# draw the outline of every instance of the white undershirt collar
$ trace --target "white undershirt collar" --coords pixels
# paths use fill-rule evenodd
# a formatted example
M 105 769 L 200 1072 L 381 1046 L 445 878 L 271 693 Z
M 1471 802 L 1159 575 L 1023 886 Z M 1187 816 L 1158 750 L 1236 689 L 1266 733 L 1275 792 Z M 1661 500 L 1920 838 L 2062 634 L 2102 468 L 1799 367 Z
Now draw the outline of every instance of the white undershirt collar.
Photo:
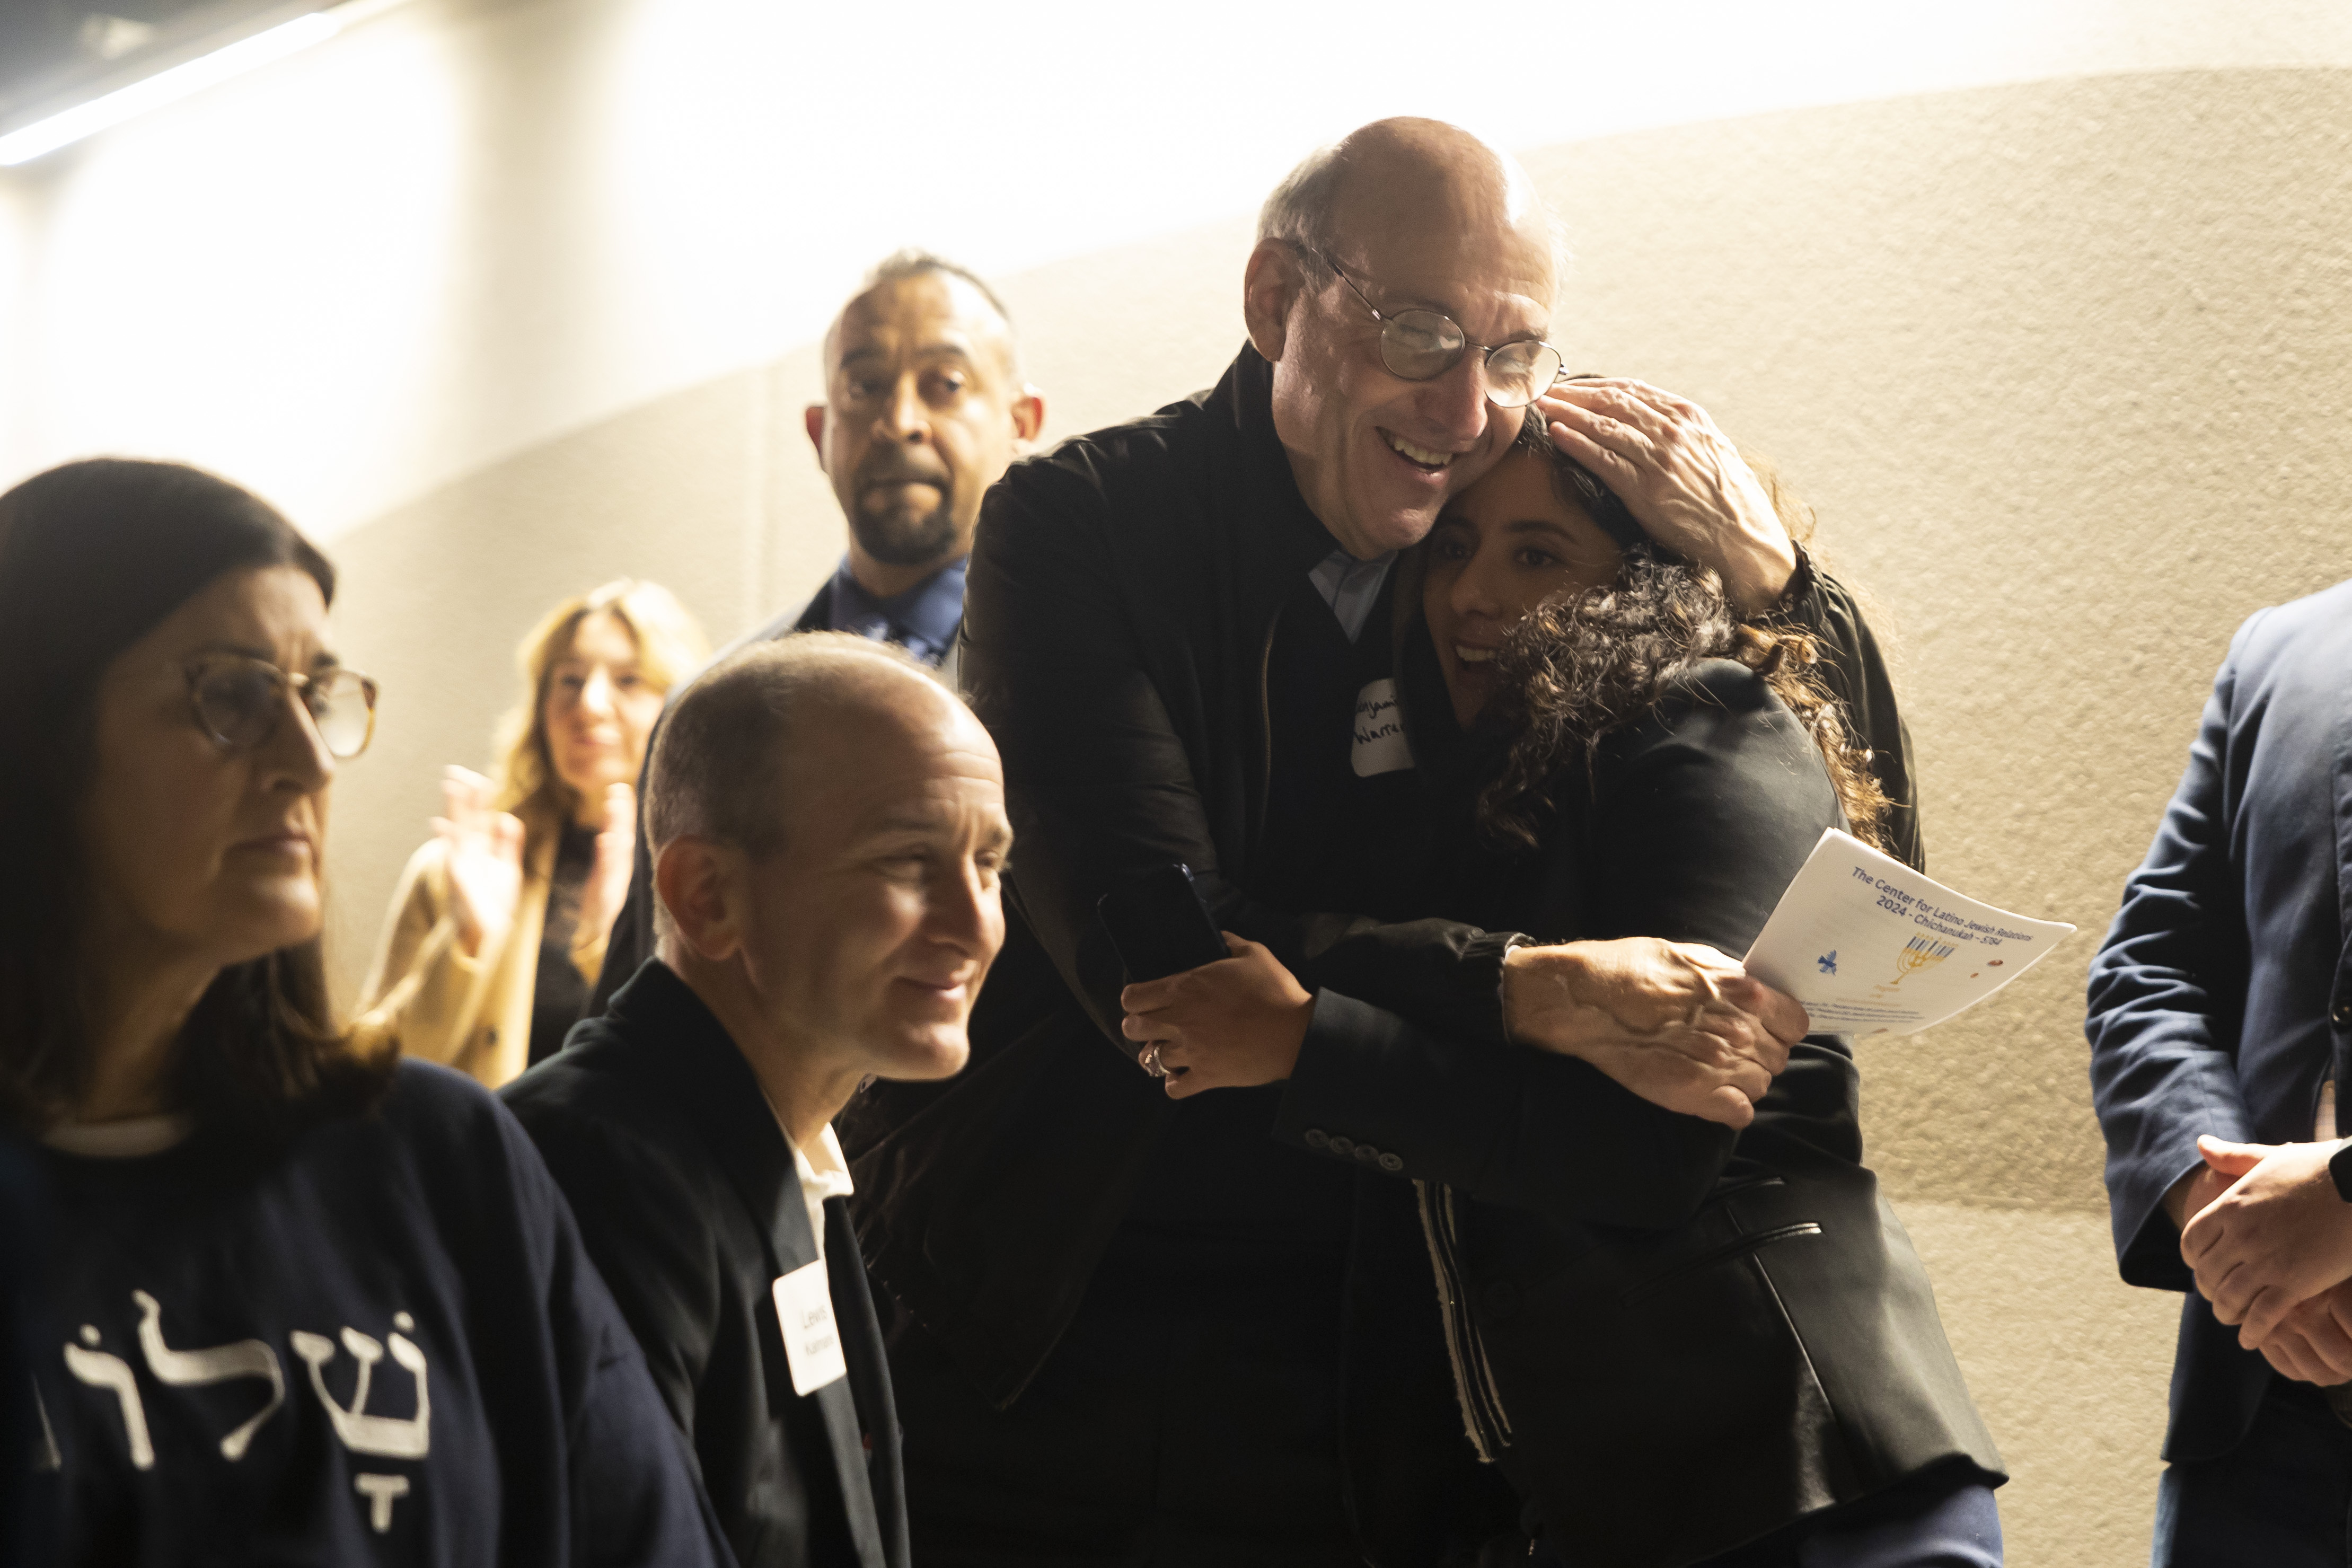
M 176 1112 L 95 1122 L 63 1122 L 41 1135 L 41 1143 L 64 1153 L 84 1157 L 111 1159 L 140 1158 L 162 1152 L 182 1142 L 194 1129 L 194 1118 L 186 1112 Z
M 820 1260 L 824 1257 L 825 1225 L 824 1205 L 829 1198 L 850 1196 L 855 1189 L 841 1146 L 830 1123 L 823 1126 L 813 1151 L 805 1152 L 796 1145 L 771 1100 L 770 1110 L 792 1155 Z

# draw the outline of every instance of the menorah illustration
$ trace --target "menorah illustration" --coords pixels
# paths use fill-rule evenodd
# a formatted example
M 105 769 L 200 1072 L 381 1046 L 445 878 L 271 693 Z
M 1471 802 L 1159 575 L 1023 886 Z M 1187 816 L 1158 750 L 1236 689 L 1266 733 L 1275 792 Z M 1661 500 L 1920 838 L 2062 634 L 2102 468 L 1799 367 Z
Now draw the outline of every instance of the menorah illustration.
M 1950 956 L 1956 951 L 1953 946 L 1937 942 L 1923 934 L 1912 937 L 1897 958 L 1895 984 L 1899 985 L 1903 978 L 1912 973 L 1936 965 Z

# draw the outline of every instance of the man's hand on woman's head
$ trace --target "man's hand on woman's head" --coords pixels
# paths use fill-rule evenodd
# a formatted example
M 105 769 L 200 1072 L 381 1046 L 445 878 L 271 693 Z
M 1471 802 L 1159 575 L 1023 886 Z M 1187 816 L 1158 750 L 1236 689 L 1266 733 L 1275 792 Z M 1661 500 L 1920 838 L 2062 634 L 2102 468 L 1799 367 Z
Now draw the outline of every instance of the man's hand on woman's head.
M 1583 1059 L 1633 1092 L 1665 1109 L 1742 1129 L 1753 1120 L 1754 1107 L 1789 1061 L 1790 1047 L 1807 1032 L 1808 1018 L 1799 1003 L 1746 975 L 1740 964 L 1710 947 L 1643 937 L 1514 949 L 1504 960 L 1504 1016 L 1510 1037 L 1520 1043 Z
M 444 816 L 434 819 L 432 826 L 446 846 L 446 868 L 459 943 L 470 957 L 500 944 L 513 922 L 521 889 L 524 827 L 517 816 L 493 810 L 494 789 L 488 778 L 454 764 L 446 769 L 442 786 Z
M 1127 986 L 1121 994 L 1124 1036 L 1156 1054 L 1168 1074 L 1163 1083 L 1170 1097 L 1179 1099 L 1215 1088 L 1256 1086 L 1287 1079 L 1294 1069 L 1313 1014 L 1314 999 L 1265 947 L 1227 932 L 1223 935 L 1233 957 L 1178 974 Z
M 1557 445 L 1615 492 L 1648 534 L 1687 560 L 1717 572 L 1736 602 L 1750 615 L 1766 610 L 1784 594 L 1797 563 L 1794 546 L 1760 478 L 1700 406 L 1643 382 L 1612 378 L 1587 378 L 1559 384 L 1535 405 Z

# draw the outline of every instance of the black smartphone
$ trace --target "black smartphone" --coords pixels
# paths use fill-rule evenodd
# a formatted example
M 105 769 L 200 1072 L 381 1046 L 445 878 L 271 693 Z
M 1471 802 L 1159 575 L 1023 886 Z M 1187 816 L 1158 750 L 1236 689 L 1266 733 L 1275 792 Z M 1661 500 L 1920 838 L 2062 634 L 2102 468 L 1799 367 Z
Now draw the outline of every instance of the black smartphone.
M 1173 862 L 1138 877 L 1104 896 L 1097 901 L 1097 917 L 1127 970 L 1129 984 L 1161 978 L 1230 957 L 1218 926 L 1196 888 L 1188 866 Z

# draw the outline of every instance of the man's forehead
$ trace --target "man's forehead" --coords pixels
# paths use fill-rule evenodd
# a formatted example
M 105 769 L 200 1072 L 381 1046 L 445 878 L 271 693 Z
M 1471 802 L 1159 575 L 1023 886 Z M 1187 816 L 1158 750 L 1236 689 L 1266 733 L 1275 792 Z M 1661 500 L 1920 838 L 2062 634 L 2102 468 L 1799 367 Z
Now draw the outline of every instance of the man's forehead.
M 1471 328 L 1470 317 L 1500 313 L 1520 329 L 1542 331 L 1549 323 L 1555 285 L 1549 254 L 1514 236 L 1467 237 L 1408 230 L 1374 235 L 1343 246 L 1335 258 L 1373 293 L 1377 303 L 1389 310 L 1420 307 L 1440 310 Z
M 1343 267 L 1350 258 L 1390 292 L 1390 304 L 1473 310 L 1504 308 L 1522 318 L 1532 309 L 1538 328 L 1549 321 L 1557 280 L 1558 247 L 1549 214 L 1515 164 L 1377 156 L 1351 174 L 1334 201 L 1328 234 Z
M 821 800 L 807 800 L 807 816 L 827 822 L 825 837 L 836 853 L 856 853 L 862 845 L 904 834 L 954 836 L 974 826 L 985 834 L 1005 827 L 1002 781 L 992 758 L 929 750 L 921 754 L 903 752 L 880 763 L 861 758 L 862 766 L 840 769 L 820 788 Z
M 954 699 L 924 676 L 889 669 L 847 689 L 811 694 L 795 745 L 786 756 L 786 766 L 803 771 L 808 783 L 864 801 L 920 794 L 967 776 L 999 776 L 994 751 L 985 733 Z
M 883 281 L 847 302 L 831 332 L 837 361 L 864 349 L 900 350 L 910 347 L 947 346 L 971 355 L 980 345 L 1009 339 L 1009 328 L 984 294 L 966 281 L 945 273 L 929 272 Z

